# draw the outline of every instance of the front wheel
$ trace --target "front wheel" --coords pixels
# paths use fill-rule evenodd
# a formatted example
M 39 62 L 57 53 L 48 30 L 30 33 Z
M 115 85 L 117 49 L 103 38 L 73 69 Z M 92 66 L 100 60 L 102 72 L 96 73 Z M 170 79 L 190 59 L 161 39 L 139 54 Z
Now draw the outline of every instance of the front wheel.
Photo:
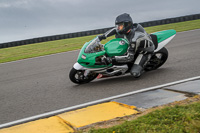
M 86 77 L 85 74 L 84 76 L 85 70 L 77 70 L 73 68 L 72 68 L 69 74 L 69 77 L 72 82 L 78 84 L 82 84 L 87 83 L 95 79 L 98 75 L 97 73 L 91 72 L 88 73 Z
M 168 57 L 168 52 L 166 48 L 164 46 L 163 48 L 153 54 L 151 58 L 147 64 L 145 68 L 146 71 L 154 70 L 158 68 L 163 65 L 166 61 Z

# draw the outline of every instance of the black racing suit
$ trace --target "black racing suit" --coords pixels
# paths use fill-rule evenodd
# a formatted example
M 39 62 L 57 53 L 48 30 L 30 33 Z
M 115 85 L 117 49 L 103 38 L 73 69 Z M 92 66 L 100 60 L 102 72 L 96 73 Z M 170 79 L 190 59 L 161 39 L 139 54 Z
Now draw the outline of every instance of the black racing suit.
M 129 42 L 129 46 L 127 52 L 122 56 L 114 56 L 113 58 L 115 63 L 124 63 L 133 62 L 136 54 L 137 56 L 133 66 L 130 71 L 131 73 L 134 77 L 138 77 L 140 76 L 144 66 L 150 58 L 155 48 L 155 47 L 150 36 L 147 34 L 143 27 L 139 24 L 135 23 L 134 25 L 133 23 L 133 27 L 129 33 L 121 35 L 117 33 L 116 28 L 114 28 L 104 33 L 105 38 L 106 38 L 115 34 L 116 38 L 122 37 L 128 40 Z

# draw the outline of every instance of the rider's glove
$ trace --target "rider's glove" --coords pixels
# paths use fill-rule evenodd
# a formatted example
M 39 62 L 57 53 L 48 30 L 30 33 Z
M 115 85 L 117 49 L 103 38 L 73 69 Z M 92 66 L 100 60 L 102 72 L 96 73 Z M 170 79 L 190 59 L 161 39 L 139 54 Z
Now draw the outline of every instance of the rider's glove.
M 116 62 L 114 57 L 105 57 L 101 59 L 103 60 L 102 61 L 107 65 L 112 64 Z
M 103 33 L 102 35 L 98 35 L 98 37 L 100 41 L 107 38 L 106 37 Z

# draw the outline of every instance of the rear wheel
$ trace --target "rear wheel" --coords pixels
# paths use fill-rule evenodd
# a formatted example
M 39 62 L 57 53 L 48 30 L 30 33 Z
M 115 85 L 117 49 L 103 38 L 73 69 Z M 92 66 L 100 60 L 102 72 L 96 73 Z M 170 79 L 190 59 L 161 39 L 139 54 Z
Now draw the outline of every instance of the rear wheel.
M 146 72 L 147 71 L 154 70 L 158 68 L 163 65 L 166 61 L 168 57 L 168 52 L 166 48 L 164 46 L 163 48 L 153 54 L 151 58 L 145 67 Z
M 77 70 L 73 68 L 72 68 L 69 74 L 69 77 L 72 82 L 78 84 L 82 84 L 87 83 L 95 79 L 98 75 L 97 73 L 89 72 L 86 77 L 84 74 L 85 74 L 85 70 Z

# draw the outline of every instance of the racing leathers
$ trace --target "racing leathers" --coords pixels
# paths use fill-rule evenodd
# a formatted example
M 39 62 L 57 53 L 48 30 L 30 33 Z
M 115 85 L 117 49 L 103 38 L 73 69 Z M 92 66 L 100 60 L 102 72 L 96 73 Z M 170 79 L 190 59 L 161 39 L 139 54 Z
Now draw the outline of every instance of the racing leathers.
M 110 59 L 111 63 L 115 64 L 124 63 L 134 62 L 134 63 L 130 71 L 131 74 L 135 77 L 139 77 L 143 71 L 143 69 L 145 65 L 151 57 L 152 54 L 155 48 L 155 47 L 151 38 L 140 24 L 134 23 L 133 26 L 133 28 L 126 34 L 121 35 L 117 33 L 117 32 L 116 28 L 113 28 L 108 31 L 102 35 L 99 36 L 99 40 L 105 39 L 110 36 L 115 35 L 117 39 L 118 38 L 124 38 L 128 40 L 129 44 L 129 46 L 127 52 L 122 56 L 115 56 Z M 136 58 L 135 62 L 134 59 L 134 58 Z

